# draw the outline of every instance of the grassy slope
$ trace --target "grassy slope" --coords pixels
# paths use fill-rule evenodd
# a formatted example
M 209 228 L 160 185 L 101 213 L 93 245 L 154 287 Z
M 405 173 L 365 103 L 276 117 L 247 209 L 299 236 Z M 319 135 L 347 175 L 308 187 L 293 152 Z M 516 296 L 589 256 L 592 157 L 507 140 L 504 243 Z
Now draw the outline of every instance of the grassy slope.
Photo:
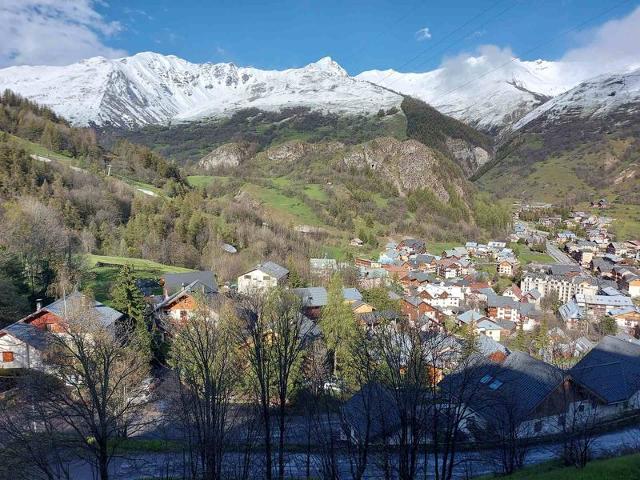
M 89 272 L 90 276 L 86 286 L 93 290 L 97 300 L 102 301 L 107 301 L 109 296 L 109 290 L 119 271 L 119 266 L 127 264 L 133 267 L 136 278 L 153 279 L 158 279 L 163 273 L 172 273 L 187 272 L 192 270 L 186 268 L 170 266 L 151 261 L 138 258 L 92 255 L 85 255 L 86 261 L 89 266 Z M 96 266 L 99 263 L 105 264 L 100 266 Z
M 8 137 L 29 153 L 55 160 L 68 165 L 76 165 L 76 159 L 52 151 L 39 144 L 30 141 L 5 132 Z
M 509 476 L 499 478 L 511 480 L 564 480 L 568 479 L 575 480 L 635 480 L 640 478 L 640 454 L 634 454 L 608 459 L 592 461 L 584 469 L 577 469 L 573 467 L 558 467 L 556 464 L 550 463 L 543 464 L 528 468 Z
M 70 167 L 78 168 L 82 167 L 81 162 L 76 158 L 63 155 L 52 151 L 41 145 L 11 134 L 5 133 L 9 138 L 29 153 L 53 160 Z M 138 189 L 144 189 L 153 192 L 157 195 L 165 196 L 162 190 L 150 184 L 142 182 L 123 176 L 117 175 L 113 175 L 114 178 L 117 178 L 135 188 L 137 193 L 145 194 Z

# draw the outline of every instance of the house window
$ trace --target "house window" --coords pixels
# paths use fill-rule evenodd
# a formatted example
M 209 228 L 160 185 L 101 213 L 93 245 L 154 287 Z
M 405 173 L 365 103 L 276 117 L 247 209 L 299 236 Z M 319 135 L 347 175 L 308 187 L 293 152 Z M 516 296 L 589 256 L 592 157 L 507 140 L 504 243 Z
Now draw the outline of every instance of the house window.
M 495 379 L 489 386 L 489 388 L 493 390 L 497 390 L 499 387 L 503 385 L 503 382 L 497 379 Z
M 4 351 L 6 352 L 2 352 L 2 361 L 5 363 L 13 362 L 14 360 L 14 352 L 8 351 Z
M 185 310 L 180 310 L 180 320 L 185 321 L 187 320 L 187 311 Z
M 542 422 L 540 421 L 538 421 L 534 423 L 534 432 L 537 433 L 541 432 L 542 428 Z
M 480 379 L 480 383 L 485 384 L 492 380 L 492 376 L 490 375 L 485 375 Z
M 565 415 L 563 414 L 558 416 L 558 425 L 560 426 L 564 426 L 565 424 Z
M 579 412 L 583 412 L 585 408 L 585 407 L 582 403 L 580 406 L 579 404 L 578 410 Z
M 251 278 L 251 275 L 247 274 L 248 275 L 244 275 L 244 279 L 251 280 L 252 276 Z

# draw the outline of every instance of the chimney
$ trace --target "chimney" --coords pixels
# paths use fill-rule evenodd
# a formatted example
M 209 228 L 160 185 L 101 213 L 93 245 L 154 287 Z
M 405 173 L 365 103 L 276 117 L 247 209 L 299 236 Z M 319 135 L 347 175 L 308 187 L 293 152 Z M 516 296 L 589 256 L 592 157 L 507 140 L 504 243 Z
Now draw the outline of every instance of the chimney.
M 42 299 L 40 298 L 38 299 L 36 299 L 36 312 L 39 312 L 42 308 Z

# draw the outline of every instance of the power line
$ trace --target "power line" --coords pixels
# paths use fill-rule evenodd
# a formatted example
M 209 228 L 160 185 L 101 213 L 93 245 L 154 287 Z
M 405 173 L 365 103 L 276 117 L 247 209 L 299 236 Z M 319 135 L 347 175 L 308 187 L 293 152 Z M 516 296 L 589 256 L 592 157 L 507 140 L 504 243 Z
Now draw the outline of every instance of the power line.
M 559 33 L 548 40 L 537 45 L 529 49 L 522 53 L 523 56 L 551 43 L 561 37 L 573 31 L 581 28 L 593 21 L 630 2 L 632 0 L 623 0 L 623 1 L 593 16 L 574 26 Z M 483 74 L 448 91 L 439 96 L 440 99 L 448 96 L 457 91 L 494 72 L 503 68 L 511 63 L 515 62 L 519 58 L 513 58 L 488 71 Z M 467 109 L 476 105 L 481 102 L 479 101 L 467 107 Z
M 398 70 L 402 70 L 426 53 L 434 49 L 439 45 L 443 43 L 455 34 L 469 25 L 502 3 L 503 3 L 503 0 L 498 0 L 488 8 L 481 11 L 447 34 L 436 42 L 432 44 L 426 49 L 418 53 L 398 67 Z M 484 26 L 502 15 L 515 6 L 516 2 L 510 4 L 496 15 L 492 17 L 476 28 L 480 28 Z M 466 37 L 463 37 L 458 39 L 439 52 L 441 54 Z M 390 73 L 381 80 L 383 82 L 398 72 L 395 71 Z

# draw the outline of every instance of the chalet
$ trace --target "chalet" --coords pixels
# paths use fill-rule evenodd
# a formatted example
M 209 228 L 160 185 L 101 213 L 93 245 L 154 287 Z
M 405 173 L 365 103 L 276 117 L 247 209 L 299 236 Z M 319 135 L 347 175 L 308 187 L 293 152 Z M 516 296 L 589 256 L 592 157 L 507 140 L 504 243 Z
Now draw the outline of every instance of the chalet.
M 640 331 L 640 307 L 634 305 L 610 310 L 607 314 L 614 319 L 619 329 L 633 334 Z
M 357 316 L 364 314 L 373 312 L 375 310 L 373 306 L 361 300 L 357 300 L 349 303 L 349 307 L 350 306 L 353 313 Z
M 524 330 L 532 330 L 539 322 L 541 312 L 535 308 L 535 304 L 518 302 L 509 297 L 496 295 L 487 299 L 487 315 L 493 322 L 505 320 L 521 325 Z
M 500 250 L 506 247 L 506 241 L 501 240 L 497 240 L 495 241 L 489 241 L 487 245 L 489 249 L 494 250 Z
M 176 293 L 190 284 L 196 283 L 194 290 L 199 289 L 205 294 L 218 293 L 218 286 L 213 272 L 209 271 L 193 271 L 195 272 L 175 273 L 169 273 L 161 277 L 160 284 L 163 289 L 163 293 L 166 298 Z
M 462 313 L 455 317 L 456 323 L 458 326 L 471 325 L 476 324 L 484 319 L 488 319 L 485 315 L 475 310 L 469 310 L 463 313 Z
M 469 254 L 466 247 L 454 247 L 454 248 L 442 251 L 442 257 L 449 259 L 455 259 L 460 260 L 466 258 L 468 258 Z
M 485 335 L 490 338 L 497 342 L 501 340 L 503 329 L 499 324 L 492 321 L 488 319 L 484 319 L 476 324 L 476 329 L 481 335 Z
M 463 370 L 446 376 L 440 384 L 442 390 L 458 397 L 472 411 L 467 430 L 471 433 L 480 432 L 481 437 L 486 432 L 491 432 L 496 435 L 508 435 L 515 427 L 524 437 L 530 437 L 558 433 L 561 429 L 568 406 L 566 400 L 568 391 L 573 395 L 569 398 L 580 400 L 588 396 L 573 381 L 558 368 L 518 351 L 509 354 L 501 363 L 482 358 Z M 504 422 L 517 423 L 511 426 Z
M 38 306 L 35 312 L 20 320 L 0 330 L 0 368 L 7 369 L 45 369 L 44 353 L 51 340 L 51 335 L 64 335 L 67 318 L 80 308 L 88 310 L 90 315 L 103 326 L 116 332 L 118 322 L 123 318 L 123 314 L 101 303 L 91 299 L 78 292 L 74 293 L 65 298 L 58 300 L 45 307 Z
M 562 231 L 557 234 L 557 237 L 558 241 L 564 243 L 577 240 L 577 237 L 575 233 L 570 231 Z
M 598 407 L 598 414 L 603 417 L 614 416 L 628 410 L 640 408 L 640 345 L 612 336 L 606 336 L 569 371 L 571 377 L 580 385 L 597 396 L 600 401 Z
M 607 253 L 617 255 L 622 257 L 627 255 L 629 251 L 626 242 L 610 242 L 607 246 L 606 251 Z
M 301 300 L 304 315 L 313 320 L 316 320 L 320 317 L 322 308 L 326 306 L 328 301 L 328 291 L 323 287 L 307 287 L 305 288 L 296 288 L 292 290 Z
M 420 272 L 412 271 L 407 273 L 405 277 L 400 280 L 403 285 L 407 287 L 416 287 L 423 286 L 427 285 L 436 281 L 434 276 L 426 272 Z
M 583 311 L 585 315 L 597 318 L 607 315 L 611 311 L 619 308 L 630 307 L 634 306 L 631 298 L 621 295 L 612 296 L 606 295 L 576 294 L 575 297 L 575 301 L 579 308 Z
M 423 240 L 411 239 L 404 239 L 397 245 L 397 249 L 401 251 L 408 256 L 409 255 L 426 253 L 426 244 Z
M 211 302 L 218 295 L 217 284 L 209 282 L 210 278 L 206 276 L 194 275 L 202 272 L 189 272 L 194 274 L 190 283 L 186 284 L 181 283 L 182 286 L 176 291 L 172 292 L 170 285 L 175 285 L 174 281 L 170 283 L 165 280 L 165 295 L 160 301 L 154 304 L 153 309 L 154 316 L 158 325 L 162 330 L 166 330 L 170 329 L 171 325 L 182 325 L 195 314 L 198 309 Z M 204 281 L 201 281 L 198 277 L 204 277 Z M 181 277 L 187 279 L 190 277 Z
M 504 291 L 502 295 L 505 296 L 512 298 L 515 301 L 523 301 L 525 297 L 525 296 L 522 291 L 518 286 L 514 284 L 509 287 Z
M 338 270 L 338 265 L 336 260 L 331 258 L 312 258 L 309 260 L 310 272 L 311 274 L 327 278 L 331 276 L 334 272 Z
M 514 260 L 504 259 L 497 263 L 497 271 L 499 275 L 503 276 L 512 277 L 515 272 L 516 265 Z
M 387 285 L 391 277 L 388 271 L 383 268 L 377 268 L 371 267 L 369 268 L 360 266 L 359 271 L 359 286 L 365 289 L 368 289 Z
M 406 316 L 410 321 L 416 322 L 427 310 L 428 304 L 422 298 L 413 296 L 404 296 L 401 301 L 400 306 L 402 314 Z
M 269 261 L 259 265 L 237 278 L 237 284 L 238 292 L 242 294 L 249 294 L 253 292 L 275 287 L 284 284 L 288 278 L 289 272 L 287 269 L 273 262 Z

